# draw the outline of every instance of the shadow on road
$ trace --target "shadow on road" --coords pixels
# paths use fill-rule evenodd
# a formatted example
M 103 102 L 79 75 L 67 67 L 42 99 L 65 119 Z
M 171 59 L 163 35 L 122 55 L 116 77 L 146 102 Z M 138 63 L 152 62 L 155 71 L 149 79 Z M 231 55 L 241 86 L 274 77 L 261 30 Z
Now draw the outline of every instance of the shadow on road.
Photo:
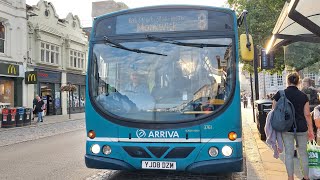
M 117 171 L 105 179 L 106 180 L 150 180 L 148 179 L 157 180 L 165 180 L 163 179 L 170 180 L 190 179 L 199 180 L 213 180 L 217 179 L 222 180 L 229 180 L 233 179 L 231 174 L 221 175 L 223 174 L 210 174 L 206 175 L 202 174 L 194 174 L 183 172 L 163 171 L 134 171 L 130 172 L 126 171 Z

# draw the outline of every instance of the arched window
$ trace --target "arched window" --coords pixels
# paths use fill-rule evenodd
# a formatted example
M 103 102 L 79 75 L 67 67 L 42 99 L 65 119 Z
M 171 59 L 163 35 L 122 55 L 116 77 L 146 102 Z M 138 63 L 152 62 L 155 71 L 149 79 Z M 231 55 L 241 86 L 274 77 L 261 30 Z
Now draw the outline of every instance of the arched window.
M 0 22 L 0 53 L 4 53 L 5 38 L 5 28 L 2 22 Z

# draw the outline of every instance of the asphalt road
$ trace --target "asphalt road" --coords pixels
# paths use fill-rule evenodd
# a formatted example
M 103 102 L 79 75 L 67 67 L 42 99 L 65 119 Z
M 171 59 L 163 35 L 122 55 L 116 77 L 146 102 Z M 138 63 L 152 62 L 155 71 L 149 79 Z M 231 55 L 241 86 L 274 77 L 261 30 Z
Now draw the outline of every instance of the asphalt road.
M 246 179 L 246 175 L 244 172 L 240 173 L 213 175 L 202 175 L 179 172 L 147 171 L 138 171 L 132 172 L 105 170 L 101 170 L 87 169 L 84 163 L 85 145 L 86 136 L 84 128 L 79 124 L 79 129 L 73 129 L 75 122 L 61 123 L 36 127 L 28 128 L 18 129 L 19 133 L 14 130 L 0 132 L 2 145 L 0 141 L 0 180 L 6 179 L 11 180 L 21 179 L 26 180 L 32 179 L 47 180 L 114 180 L 147 180 L 151 179 L 158 180 L 219 180 L 237 180 Z M 11 137 L 20 135 L 18 140 L 10 141 Z M 72 132 L 64 132 L 69 129 Z M 58 131 L 55 126 L 60 127 Z
M 56 180 L 63 179 L 83 179 L 96 173 L 99 171 L 86 168 L 84 163 L 85 145 L 85 129 L 75 131 L 30 141 L 20 143 L 2 147 L 0 147 L 0 179 L 52 179 Z

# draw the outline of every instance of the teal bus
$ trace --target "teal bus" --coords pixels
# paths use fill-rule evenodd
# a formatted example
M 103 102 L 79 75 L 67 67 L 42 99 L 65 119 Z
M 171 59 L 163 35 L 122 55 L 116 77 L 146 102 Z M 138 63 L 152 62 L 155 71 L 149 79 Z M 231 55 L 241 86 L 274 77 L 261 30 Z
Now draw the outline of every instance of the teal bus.
M 186 171 L 196 173 L 209 173 L 238 172 L 243 170 L 243 156 L 239 75 L 238 68 L 239 63 L 238 50 L 238 24 L 235 12 L 226 8 L 198 6 L 173 5 L 175 6 L 158 6 L 124 10 L 95 18 L 90 38 L 86 92 L 86 129 L 87 133 L 85 163 L 88 168 L 123 170 L 148 170 L 152 169 L 161 170 Z

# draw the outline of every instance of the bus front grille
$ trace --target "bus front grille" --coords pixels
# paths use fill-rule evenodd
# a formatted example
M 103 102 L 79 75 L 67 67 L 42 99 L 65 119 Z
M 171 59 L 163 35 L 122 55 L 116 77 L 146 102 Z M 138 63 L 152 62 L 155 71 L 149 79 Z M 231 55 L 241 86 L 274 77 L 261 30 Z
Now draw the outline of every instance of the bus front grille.
M 143 147 L 135 146 L 123 146 L 123 148 L 131 157 L 138 158 L 151 158 L 151 155 L 155 156 L 156 158 L 160 158 L 166 154 L 165 156 L 164 159 L 179 159 L 188 157 L 195 148 L 196 147 L 178 147 L 172 148 L 166 155 L 167 150 L 168 152 L 169 147 L 167 146 L 161 147 L 163 146 L 149 146 L 147 147 L 148 151 L 146 151 Z

